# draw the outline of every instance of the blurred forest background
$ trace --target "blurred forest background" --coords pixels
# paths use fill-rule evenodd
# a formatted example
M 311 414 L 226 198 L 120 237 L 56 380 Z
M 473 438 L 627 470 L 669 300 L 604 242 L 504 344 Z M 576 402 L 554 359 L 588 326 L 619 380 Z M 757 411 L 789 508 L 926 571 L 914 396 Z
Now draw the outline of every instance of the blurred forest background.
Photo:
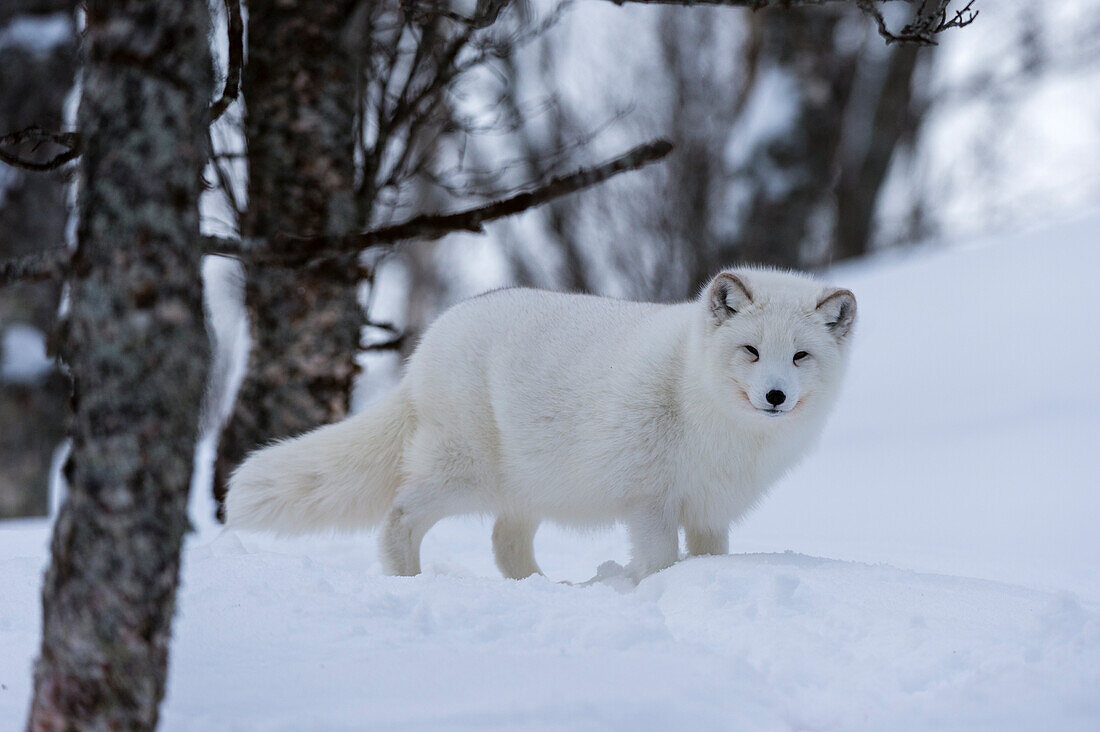
M 276 4 L 246 5 L 247 55 L 241 94 L 211 128 L 201 228 L 209 235 L 263 237 L 282 231 L 335 232 L 396 223 L 416 213 L 469 207 L 607 158 L 656 136 L 670 139 L 676 150 L 662 162 L 490 226 L 484 235 L 462 234 L 383 247 L 306 272 L 245 267 L 232 258 L 207 257 L 204 268 L 208 314 L 216 342 L 199 468 L 213 463 L 216 489 L 243 455 L 258 444 L 338 418 L 391 385 L 418 335 L 445 306 L 487 288 L 515 284 L 663 301 L 688 298 L 719 267 L 744 261 L 823 271 L 836 262 L 1077 215 L 1100 200 L 1100 0 L 1043 3 L 1009 0 L 985 3 L 973 26 L 935 36 L 938 45 L 886 44 L 869 17 L 847 2 L 791 11 L 574 2 L 481 3 L 471 11 L 404 12 L 399 2 L 299 2 L 294 19 Z M 69 387 L 48 346 L 64 299 L 58 282 L 35 282 L 0 288 L 0 518 L 47 513 L 51 472 L 61 463 Z M 0 4 L 0 133 L 34 124 L 47 129 L 75 128 L 79 21 L 69 2 Z M 40 173 L 0 164 L 0 259 L 43 250 L 74 238 L 72 167 Z M 221 78 L 234 49 L 225 41 L 232 12 L 217 4 L 212 45 Z M 910 6 L 892 2 L 884 7 L 890 27 L 904 26 Z M 196 484 L 209 491 L 210 472 L 200 469 Z
M 53 515 L 50 560 L 42 585 L 42 611 L 29 728 L 154 728 L 164 690 L 185 533 L 213 528 L 229 474 L 253 448 L 341 419 L 391 386 L 423 329 L 449 304 L 488 288 L 521 285 L 661 301 L 685 300 L 722 266 L 753 263 L 825 272 L 832 267 L 1083 215 L 1100 201 L 1100 0 L 1047 3 L 995 0 L 248 0 L 0 0 L 0 518 Z

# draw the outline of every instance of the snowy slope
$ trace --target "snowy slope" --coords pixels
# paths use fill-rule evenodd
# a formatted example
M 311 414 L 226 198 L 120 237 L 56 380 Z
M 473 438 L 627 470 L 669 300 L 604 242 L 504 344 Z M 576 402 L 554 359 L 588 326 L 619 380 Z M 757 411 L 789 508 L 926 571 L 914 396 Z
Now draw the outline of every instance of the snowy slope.
M 862 323 L 848 389 L 819 449 L 731 534 L 734 556 L 686 560 L 626 591 L 614 580 L 582 588 L 553 581 L 588 579 L 605 560 L 626 561 L 623 531 L 577 534 L 546 526 L 535 539 L 538 558 L 550 578 L 502 581 L 491 564 L 488 522 L 478 519 L 449 520 L 432 531 L 424 542 L 425 575 L 410 579 L 381 577 L 372 536 L 286 541 L 214 531 L 193 538 L 188 546 L 164 723 L 165 730 L 416 729 L 1097 729 L 1100 725 L 1100 496 L 1096 447 L 1100 440 L 1100 309 L 1094 298 L 1100 216 L 1050 229 L 888 259 L 834 274 L 860 297 Z M 0 730 L 21 728 L 29 691 L 29 670 L 37 642 L 38 586 L 48 536 L 38 521 L 0 523 Z
M 835 279 L 851 287 L 859 297 L 861 324 L 846 391 L 817 454 L 774 490 L 770 499 L 733 534 L 734 547 L 755 551 L 795 550 L 829 557 L 888 562 L 917 569 L 985 577 L 1052 590 L 1069 589 L 1100 602 L 1100 322 L 1096 283 L 1100 273 L 1100 215 L 1067 224 L 976 242 L 966 247 L 934 250 L 835 272 Z
M 164 720 L 167 730 L 444 729 L 1091 729 L 1100 721 L 1100 610 L 1066 594 L 1052 595 L 1007 585 L 787 554 L 754 554 L 687 560 L 623 595 L 602 584 L 582 589 L 536 578 L 517 583 L 498 579 L 471 553 L 413 580 L 380 577 L 368 543 L 349 541 L 301 543 L 253 550 L 232 534 L 190 551 Z M 37 559 L 3 559 L 0 568 L 10 591 L 0 601 L 1 727 L 19 730 L 29 688 L 28 666 L 35 642 Z M 451 524 L 441 532 L 466 551 L 471 525 Z M 553 549 L 569 550 L 568 534 L 556 534 Z M 11 532 L 0 531 L 0 548 L 9 553 Z M 456 565 L 468 555 L 476 573 Z

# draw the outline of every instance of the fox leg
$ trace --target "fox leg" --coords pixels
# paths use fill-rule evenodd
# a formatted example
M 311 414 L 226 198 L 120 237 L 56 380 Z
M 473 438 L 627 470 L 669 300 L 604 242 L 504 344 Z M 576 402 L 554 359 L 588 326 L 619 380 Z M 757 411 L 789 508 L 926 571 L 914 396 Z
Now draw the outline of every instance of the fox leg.
M 535 561 L 533 550 L 533 539 L 538 526 L 538 520 L 503 515 L 498 517 L 495 523 L 492 536 L 493 551 L 497 567 L 505 577 L 513 579 L 522 579 L 534 574 L 543 574 Z
M 636 581 L 672 565 L 679 557 L 679 526 L 673 515 L 663 507 L 650 507 L 639 511 L 628 519 L 627 526 L 632 548 L 632 559 L 627 568 L 628 574 Z
M 713 555 L 723 555 L 728 553 L 729 543 L 729 532 L 728 527 L 714 528 L 701 528 L 688 526 L 686 532 L 688 553 L 692 556 Z
M 386 573 L 396 576 L 413 576 L 420 573 L 420 548 L 422 540 L 430 528 L 443 518 L 462 513 L 462 507 L 456 504 L 454 491 L 434 480 L 422 480 L 408 483 L 398 489 L 397 497 L 385 519 L 380 539 L 381 555 Z

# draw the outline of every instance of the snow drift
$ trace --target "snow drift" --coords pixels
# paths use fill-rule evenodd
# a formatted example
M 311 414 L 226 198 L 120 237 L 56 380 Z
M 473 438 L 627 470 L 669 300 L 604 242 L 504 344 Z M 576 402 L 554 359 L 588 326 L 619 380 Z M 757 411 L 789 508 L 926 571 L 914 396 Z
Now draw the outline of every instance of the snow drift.
M 380 577 L 373 536 L 284 540 L 217 530 L 192 537 L 187 550 L 163 728 L 169 730 L 444 729 L 1094 729 L 1100 726 L 1100 491 L 1096 490 L 1096 446 L 1100 437 L 1100 310 L 1095 301 L 1100 216 L 1048 229 L 879 260 L 834 275 L 860 297 L 862 319 L 847 390 L 818 452 L 793 474 L 730 536 L 734 555 L 686 560 L 624 592 L 612 564 L 600 570 L 608 579 L 583 588 L 556 582 L 586 580 L 605 560 L 626 561 L 623 531 L 577 535 L 546 526 L 535 539 L 547 578 L 500 580 L 492 566 L 488 522 L 476 519 L 444 521 L 424 541 L 424 575 L 413 578 Z M 0 729 L 21 730 L 30 694 L 30 668 L 37 645 L 40 577 L 46 557 L 47 527 L 39 521 L 0 522 Z

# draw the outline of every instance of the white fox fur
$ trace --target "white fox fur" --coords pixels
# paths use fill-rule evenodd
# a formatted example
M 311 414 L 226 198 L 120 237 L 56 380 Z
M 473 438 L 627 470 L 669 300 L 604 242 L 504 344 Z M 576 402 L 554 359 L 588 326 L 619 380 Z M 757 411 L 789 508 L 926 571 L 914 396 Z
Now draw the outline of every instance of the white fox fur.
M 226 504 L 229 525 L 290 533 L 335 528 L 356 529 L 383 522 L 382 556 L 391 574 L 418 574 L 420 541 L 433 523 L 452 515 L 478 513 L 494 515 L 493 548 L 498 567 L 506 577 L 521 578 L 540 571 L 533 555 L 533 537 L 541 520 L 582 527 L 625 521 L 634 547 L 629 572 L 637 580 L 678 560 L 678 527 L 684 527 L 690 555 L 727 552 L 729 526 L 759 500 L 767 488 L 808 451 L 837 395 L 856 307 L 852 293 L 825 286 L 805 276 L 769 270 L 743 269 L 719 274 L 695 302 L 661 305 L 522 289 L 498 290 L 461 303 L 443 313 L 424 335 L 399 386 L 381 402 L 354 417 L 253 453 L 233 474 Z

